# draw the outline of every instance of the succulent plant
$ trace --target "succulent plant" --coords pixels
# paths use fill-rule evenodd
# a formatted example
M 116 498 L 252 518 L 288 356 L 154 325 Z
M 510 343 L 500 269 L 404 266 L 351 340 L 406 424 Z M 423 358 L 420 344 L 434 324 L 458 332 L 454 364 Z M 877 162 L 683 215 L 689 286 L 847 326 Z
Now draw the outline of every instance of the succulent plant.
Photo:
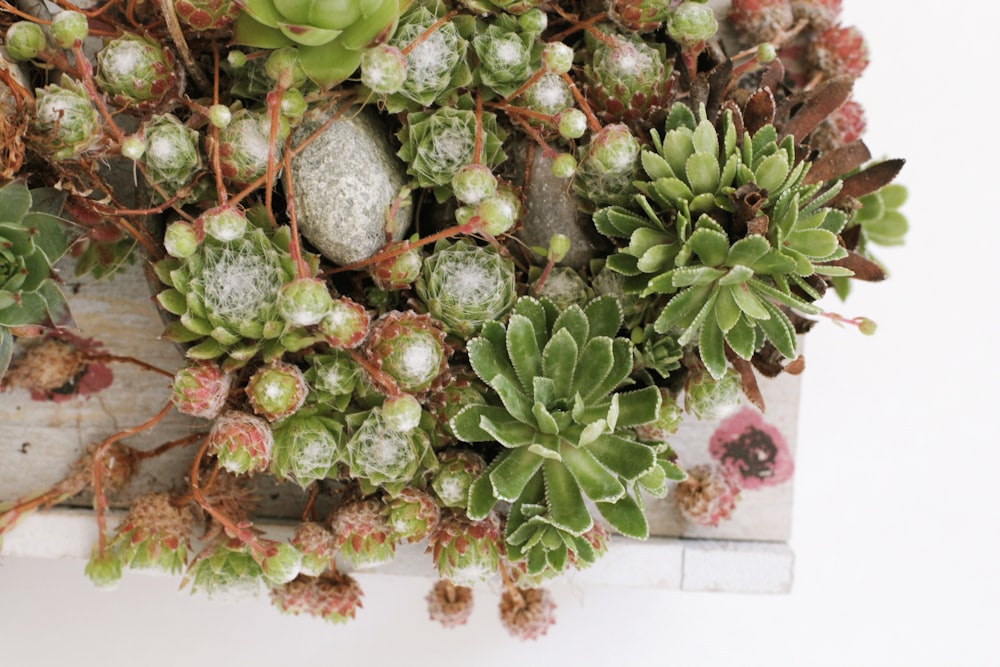
M 601 40 L 587 33 L 588 62 L 584 70 L 585 92 L 594 110 L 607 123 L 624 123 L 633 128 L 647 127 L 668 106 L 673 85 L 672 66 L 666 62 L 665 46 L 661 44 L 648 44 L 637 36 L 622 34 L 606 29 Z
M 427 306 L 429 313 L 443 324 L 447 330 L 464 338 L 472 337 L 485 322 L 501 319 L 513 305 L 515 298 L 515 278 L 513 261 L 500 255 L 493 246 L 478 246 L 470 242 L 459 241 L 452 244 L 440 241 L 434 251 L 424 262 L 420 279 L 416 283 L 417 294 Z
M 8 328 L 36 324 L 63 325 L 71 322 L 66 300 L 53 279 L 52 266 L 68 249 L 68 236 L 63 223 L 56 216 L 62 208 L 62 198 L 50 190 L 29 190 L 23 181 L 13 181 L 0 187 L 0 377 L 6 371 L 12 351 L 12 338 Z
M 317 407 L 305 407 L 273 425 L 274 443 L 271 471 L 276 477 L 293 481 L 304 488 L 314 481 L 333 476 L 337 464 L 343 457 L 344 427 L 331 411 Z
M 468 513 L 473 520 L 486 516 L 500 499 L 513 503 L 507 525 L 507 543 L 513 559 L 523 554 L 530 559 L 528 571 L 532 576 L 550 566 L 559 572 L 564 568 L 568 551 L 584 552 L 588 548 L 579 541 L 595 522 L 583 498 L 590 498 L 604 518 L 623 534 L 643 538 L 649 531 L 636 494 L 637 488 L 666 493 L 662 483 L 668 473 L 653 446 L 634 440 L 630 427 L 656 420 L 661 398 L 656 386 L 620 392 L 632 369 L 632 343 L 615 337 L 622 324 L 622 311 L 613 297 L 600 297 L 584 308 L 574 305 L 560 312 L 552 302 L 524 297 L 517 302 L 506 327 L 496 322 L 485 325 L 480 336 L 468 342 L 468 352 L 474 371 L 498 395 L 501 405 L 468 406 L 452 419 L 452 428 L 460 439 L 473 443 L 495 441 L 505 447 L 470 489 Z
M 234 41 L 238 44 L 270 49 L 293 46 L 297 48 L 301 67 L 310 78 L 322 87 L 328 88 L 348 78 L 359 67 L 364 49 L 386 41 L 393 33 L 399 20 L 400 11 L 408 3 L 404 0 L 347 1 L 333 0 L 318 3 L 301 1 L 239 0 L 240 12 L 234 26 Z
M 441 579 L 436 582 L 426 597 L 430 619 L 439 623 L 444 627 L 449 628 L 465 625 L 471 615 L 473 608 L 473 597 L 471 588 L 460 586 L 456 586 L 446 579 Z
M 296 274 L 294 263 L 289 254 L 289 229 L 285 226 L 270 235 L 254 224 L 246 233 L 229 241 L 221 241 L 207 234 L 187 257 L 169 257 L 154 265 L 157 277 L 169 288 L 156 295 L 162 308 L 180 318 L 167 326 L 163 337 L 178 343 L 198 343 L 187 349 L 187 357 L 194 359 L 218 359 L 225 370 L 239 368 L 260 352 L 268 360 L 277 359 L 285 350 L 289 339 L 282 340 L 283 334 L 294 334 L 302 328 L 283 320 L 277 306 L 279 292 Z
M 477 124 L 476 113 L 470 109 L 450 107 L 442 107 L 432 112 L 414 112 L 409 114 L 407 123 L 397 135 L 402 146 L 397 154 L 408 166 L 408 171 L 416 180 L 419 186 L 432 189 L 440 203 L 452 195 L 452 180 L 459 169 L 475 160 L 474 150 L 477 143 Z M 506 158 L 501 146 L 505 134 L 498 126 L 495 114 L 484 112 L 482 118 L 482 164 L 493 168 Z
M 658 29 L 669 17 L 672 4 L 671 0 L 609 0 L 608 5 L 608 12 L 611 19 L 627 30 L 644 33 Z
M 472 82 L 472 74 L 466 60 L 468 40 L 474 28 L 474 22 L 468 17 L 455 17 L 440 23 L 448 11 L 444 3 L 439 0 L 432 0 L 427 2 L 414 2 L 402 16 L 395 34 L 389 40 L 389 44 L 400 49 L 405 56 L 406 66 L 406 76 L 399 91 L 385 98 L 386 107 L 394 113 L 408 108 L 415 109 L 443 103 L 453 96 L 458 88 Z
M 341 554 L 356 568 L 372 566 L 391 560 L 395 553 L 395 543 L 387 517 L 387 508 L 379 499 L 371 497 L 342 503 L 335 511 L 330 520 L 330 528 Z
M 508 14 L 501 14 L 483 29 L 479 31 L 472 41 L 473 48 L 479 60 L 480 66 L 475 72 L 482 84 L 490 90 L 503 97 L 508 97 L 524 83 L 533 73 L 533 67 L 541 51 L 541 45 L 536 42 L 536 35 L 523 29 L 516 18 Z
M 388 503 L 388 521 L 393 533 L 394 539 L 411 543 L 418 542 L 424 539 L 435 529 L 440 517 L 440 508 L 432 495 L 426 491 L 411 486 L 402 488 Z
M 687 479 L 677 486 L 675 500 L 679 512 L 684 519 L 697 525 L 715 527 L 723 520 L 729 518 L 740 498 L 739 487 L 730 472 L 718 465 L 698 465 L 689 469 Z
M 361 605 L 362 591 L 356 580 L 348 575 L 340 573 L 327 573 L 317 577 L 302 575 L 287 583 L 271 589 L 270 596 L 273 604 L 283 613 L 293 615 L 306 614 L 320 618 L 332 624 L 340 624 L 353 619 Z
M 832 277 L 852 275 L 850 270 L 830 264 L 848 255 L 837 239 L 847 221 L 843 212 L 823 206 L 839 191 L 839 183 L 822 191 L 822 184 L 802 185 L 810 164 L 795 161 L 794 142 L 789 135 L 778 145 L 776 129 L 770 124 L 743 138 L 742 150 L 737 148 L 737 132 L 728 111 L 719 132 L 704 116 L 697 125 L 692 112 L 679 103 L 671 109 L 663 138 L 653 131 L 654 151 L 644 150 L 641 161 L 648 180 L 637 182 L 636 206 L 643 214 L 615 206 L 599 210 L 593 217 L 598 231 L 612 238 L 629 238 L 629 245 L 608 259 L 608 267 L 626 275 L 625 291 L 639 290 L 644 297 L 654 294 L 668 295 L 654 323 L 656 333 L 679 332 L 679 345 L 697 344 L 701 358 L 714 378 L 721 378 L 727 367 L 726 348 L 749 360 L 765 341 L 771 342 L 786 359 L 796 356 L 795 329 L 781 306 L 811 314 L 820 310 L 809 302 L 820 296 L 804 279 L 815 275 Z M 728 214 L 728 229 L 713 218 Z M 649 199 L 665 213 L 657 215 Z M 792 290 L 803 290 L 808 301 Z
M 267 422 L 260 418 L 241 411 L 231 410 L 219 416 L 214 422 L 209 434 L 210 452 L 215 455 L 221 467 L 234 474 L 250 474 L 267 470 L 271 463 L 274 446 L 274 436 Z
M 627 203 L 634 192 L 633 180 L 638 169 L 640 148 L 638 141 L 627 126 L 623 124 L 613 124 L 605 126 L 591 138 L 591 142 L 585 147 L 580 147 L 581 154 L 573 188 L 583 199 L 597 205 Z
M 366 414 L 351 415 L 349 421 L 352 431 L 345 447 L 351 476 L 357 479 L 364 493 L 370 493 L 380 486 L 392 497 L 413 481 L 421 471 L 435 468 L 437 463 L 430 446 L 429 436 L 419 428 L 404 431 L 398 430 L 388 423 L 381 408 L 374 408 Z
M 154 567 L 173 573 L 181 571 L 187 563 L 191 533 L 195 522 L 191 513 L 185 506 L 175 507 L 168 493 L 155 493 L 139 497 L 133 501 L 125 518 L 108 544 L 108 549 L 126 566 L 134 568 L 145 568 Z
M 366 354 L 377 368 L 382 371 L 404 392 L 424 392 L 447 367 L 444 333 L 436 322 L 426 315 L 419 315 L 411 311 L 393 311 L 383 316 L 372 325 L 371 332 L 365 348 Z
M 232 0 L 174 0 L 174 8 L 180 21 L 196 31 L 211 31 L 222 30 L 230 27 L 239 12 L 239 6 Z
M 178 411 L 182 413 L 207 419 L 215 419 L 221 412 L 225 405 L 234 378 L 233 374 L 224 372 L 219 366 L 211 363 L 201 363 L 181 369 L 175 373 L 172 386 L 171 400 Z
M 303 372 L 293 364 L 275 360 L 257 369 L 247 382 L 245 392 L 255 414 L 262 416 L 272 423 L 295 413 L 304 403 L 309 390 Z
M 309 521 L 298 524 L 290 544 L 298 550 L 302 557 L 301 564 L 301 574 L 313 577 L 320 576 L 333 565 L 336 552 L 336 542 L 333 534 L 320 523 Z
M 190 582 L 192 593 L 202 590 L 210 597 L 226 598 L 234 595 L 256 594 L 263 580 L 263 569 L 251 554 L 249 547 L 234 539 L 217 540 L 205 548 L 191 564 L 185 574 L 183 585 Z
M 117 105 L 141 109 L 152 108 L 161 103 L 169 93 L 176 92 L 179 82 L 175 69 L 175 60 L 172 51 L 145 37 L 130 33 L 126 33 L 121 36 L 111 40 L 97 54 L 97 68 L 95 79 L 99 88 L 110 96 Z
M 439 575 L 457 586 L 471 586 L 486 580 L 497 571 L 503 551 L 502 529 L 499 517 L 491 512 L 478 520 L 472 520 L 460 512 L 445 510 L 428 540 L 428 551 L 432 553 Z
M 172 196 L 181 188 L 189 184 L 195 174 L 203 166 L 197 143 L 199 134 L 194 130 L 186 127 L 177 117 L 171 114 L 153 115 L 144 125 L 143 123 L 142 132 L 145 149 L 143 153 L 142 161 L 146 167 L 150 178 L 162 188 L 168 196 Z
M 32 121 L 30 138 L 39 151 L 57 161 L 77 158 L 96 147 L 101 136 L 101 121 L 97 110 L 83 89 L 69 80 L 62 85 L 51 84 L 36 91 L 36 110 Z
M 438 457 L 440 464 L 433 474 L 431 486 L 443 507 L 465 509 L 468 503 L 469 490 L 473 481 L 481 475 L 486 465 L 482 457 L 473 452 L 462 450 L 451 450 L 440 453 Z
M 220 168 L 223 176 L 235 184 L 244 185 L 264 175 L 267 170 L 271 121 L 266 113 L 243 109 L 234 112 L 230 122 L 219 131 L 219 144 Z M 287 118 L 280 116 L 277 124 L 274 160 L 280 160 L 285 139 L 291 131 Z
M 522 640 L 535 639 L 546 634 L 549 627 L 555 623 L 554 611 L 556 606 L 549 591 L 541 588 L 518 588 L 513 590 L 506 590 L 501 594 L 500 609 L 501 623 L 511 635 Z

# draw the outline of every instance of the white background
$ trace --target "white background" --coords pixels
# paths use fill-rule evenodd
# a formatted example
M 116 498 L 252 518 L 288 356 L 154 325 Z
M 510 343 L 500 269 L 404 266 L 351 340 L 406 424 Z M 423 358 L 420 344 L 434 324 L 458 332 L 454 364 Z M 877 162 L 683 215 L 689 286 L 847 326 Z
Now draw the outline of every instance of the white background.
M 337 628 L 312 619 L 281 617 L 265 603 L 228 607 L 175 591 L 176 579 L 128 575 L 115 593 L 97 593 L 82 575 L 82 563 L 0 559 L 0 665 L 12 665 L 367 665 L 383 660 L 418 665 L 724 665 L 964 665 L 1000 665 L 995 634 L 1000 627 L 997 477 L 1000 467 L 997 392 L 995 254 L 1000 248 L 998 196 L 995 98 L 1000 8 L 986 1 L 845 0 L 844 22 L 860 26 L 868 38 L 873 62 L 855 89 L 869 116 L 867 140 L 875 155 L 907 157 L 901 180 L 912 192 L 905 210 L 912 225 L 906 248 L 879 252 L 894 274 L 886 284 L 859 287 L 848 304 L 828 303 L 830 309 L 877 319 L 880 331 L 872 339 L 825 323 L 809 335 L 798 448 L 793 546 L 797 554 L 795 590 L 788 596 L 751 596 L 616 589 L 552 588 L 559 604 L 559 623 L 541 641 L 525 644 L 509 639 L 496 620 L 496 592 L 484 591 L 469 626 L 448 632 L 423 619 L 426 581 L 380 577 L 365 579 L 365 607 L 355 622 Z

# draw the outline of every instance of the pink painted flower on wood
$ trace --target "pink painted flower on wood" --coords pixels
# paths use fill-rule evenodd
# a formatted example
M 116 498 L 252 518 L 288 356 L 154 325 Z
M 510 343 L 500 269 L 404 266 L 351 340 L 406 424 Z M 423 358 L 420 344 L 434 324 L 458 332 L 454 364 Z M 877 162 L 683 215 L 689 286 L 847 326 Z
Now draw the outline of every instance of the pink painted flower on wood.
M 785 438 L 778 429 L 764 421 L 760 413 L 753 409 L 745 407 L 721 423 L 710 440 L 709 452 L 733 477 L 742 489 L 751 490 L 783 483 L 793 475 L 794 463 Z

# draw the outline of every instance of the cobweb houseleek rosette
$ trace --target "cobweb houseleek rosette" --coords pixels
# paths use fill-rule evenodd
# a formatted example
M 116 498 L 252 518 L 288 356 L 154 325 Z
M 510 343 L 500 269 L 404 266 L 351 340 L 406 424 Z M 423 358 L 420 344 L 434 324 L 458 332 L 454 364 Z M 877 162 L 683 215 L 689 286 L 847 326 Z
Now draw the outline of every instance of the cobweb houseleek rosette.
M 583 308 L 575 304 L 561 311 L 550 301 L 524 297 L 517 302 L 506 327 L 495 321 L 484 324 L 480 336 L 468 342 L 469 359 L 475 372 L 493 391 L 500 405 L 470 405 L 454 416 L 450 425 L 459 439 L 472 443 L 494 441 L 505 447 L 470 488 L 468 513 L 471 519 L 483 519 L 500 500 L 513 503 L 506 533 L 507 549 L 528 559 L 527 572 L 533 576 L 549 569 L 558 572 L 565 568 L 570 553 L 588 554 L 583 535 L 595 524 L 584 498 L 593 499 L 599 512 L 616 530 L 630 537 L 645 538 L 649 533 L 638 490 L 664 495 L 667 477 L 684 477 L 655 445 L 635 440 L 630 427 L 656 420 L 661 398 L 656 386 L 620 392 L 632 369 L 632 343 L 616 336 L 622 324 L 621 308 L 613 297 L 598 298 Z

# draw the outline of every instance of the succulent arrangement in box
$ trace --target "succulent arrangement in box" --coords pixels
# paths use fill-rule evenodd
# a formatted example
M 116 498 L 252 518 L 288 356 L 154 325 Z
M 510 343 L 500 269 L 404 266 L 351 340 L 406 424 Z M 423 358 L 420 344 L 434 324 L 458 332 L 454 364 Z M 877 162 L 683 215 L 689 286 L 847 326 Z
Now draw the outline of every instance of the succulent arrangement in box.
M 472 605 L 471 585 L 498 575 L 503 582 L 500 619 L 517 637 L 537 638 L 551 625 L 554 605 L 542 582 L 600 559 L 612 533 L 643 540 L 649 533 L 644 503 L 674 490 L 691 521 L 718 522 L 738 488 L 739 466 L 686 470 L 669 443 L 681 418 L 711 418 L 738 393 L 764 410 L 758 379 L 802 371 L 797 339 L 822 318 L 873 333 L 871 320 L 838 316 L 817 303 L 829 290 L 846 297 L 853 279 L 878 281 L 887 275 L 872 247 L 903 242 L 905 189 L 892 183 L 903 161 L 873 160 L 862 139 L 865 117 L 850 91 L 869 60 L 860 32 L 839 22 L 840 0 L 735 0 L 731 3 L 669 0 L 131 0 L 79 6 L 0 3 L 4 34 L 0 78 L 0 368 L 5 388 L 48 392 L 80 376 L 99 354 L 78 339 L 53 263 L 69 254 L 78 274 L 109 280 L 128 262 L 148 265 L 165 330 L 190 363 L 174 374 L 164 408 L 140 426 L 95 443 L 58 486 L 0 505 L 0 535 L 29 513 L 91 489 L 100 532 L 86 573 L 99 585 L 113 584 L 127 567 L 182 571 L 190 588 L 212 592 L 265 584 L 280 610 L 344 622 L 360 607 L 361 589 L 348 571 L 390 560 L 398 543 L 424 541 L 441 578 L 428 596 L 431 617 L 448 626 L 464 624 Z M 189 483 L 136 499 L 116 530 L 107 527 L 108 498 L 144 460 L 180 446 L 191 450 Z M 300 486 L 302 517 L 290 539 L 276 539 L 255 528 L 255 481 L 267 476 Z M 120 442 L 175 410 L 204 420 L 202 431 L 141 453 Z M 783 479 L 790 471 L 774 465 L 765 473 Z

